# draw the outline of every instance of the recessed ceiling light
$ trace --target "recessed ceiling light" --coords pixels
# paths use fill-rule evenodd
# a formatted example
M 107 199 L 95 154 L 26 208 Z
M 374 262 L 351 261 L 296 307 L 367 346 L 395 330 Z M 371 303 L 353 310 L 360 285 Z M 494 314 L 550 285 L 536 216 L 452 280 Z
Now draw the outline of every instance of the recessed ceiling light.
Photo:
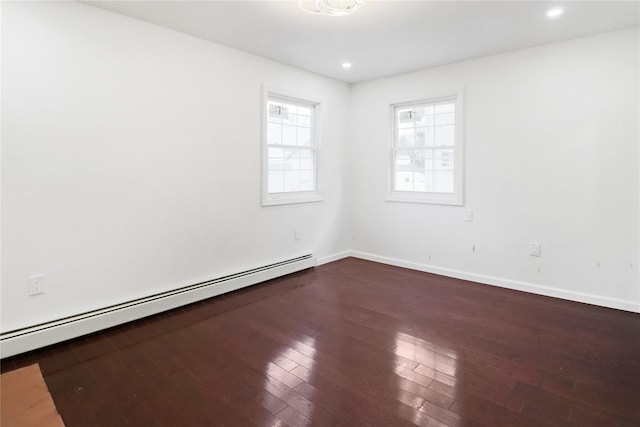
M 342 62 L 342 68 L 347 69 L 351 68 L 352 64 L 348 62 L 344 62 L 343 64 Z
M 564 11 L 563 8 L 559 7 L 556 7 L 549 9 L 546 14 L 548 18 L 553 19 L 558 17 L 562 15 Z

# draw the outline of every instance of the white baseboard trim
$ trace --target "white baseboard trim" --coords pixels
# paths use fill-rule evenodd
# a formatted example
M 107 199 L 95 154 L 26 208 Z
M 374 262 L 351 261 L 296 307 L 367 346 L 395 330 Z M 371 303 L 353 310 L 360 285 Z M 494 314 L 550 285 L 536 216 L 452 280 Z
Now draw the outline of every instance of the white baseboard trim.
M 317 266 L 317 259 L 308 254 L 294 259 L 276 263 L 171 291 L 142 298 L 97 310 L 13 331 L 0 334 L 0 358 L 8 357 L 95 332 L 219 295 L 309 268 Z
M 317 261 L 317 265 L 321 265 L 340 260 L 352 256 L 352 251 L 344 251 L 338 253 L 322 257 L 318 257 Z
M 632 312 L 640 313 L 640 303 L 605 297 L 591 294 L 568 291 L 562 289 L 439 267 L 357 251 L 344 251 L 332 255 L 316 258 L 309 255 L 213 280 L 188 287 L 89 312 L 1 334 L 0 339 L 0 357 L 4 358 L 95 332 L 155 314 L 229 292 L 292 273 L 349 257 L 353 257 L 371 261 L 499 287 Z
M 636 302 L 617 299 L 591 294 L 571 291 L 524 282 L 477 274 L 458 270 L 439 267 L 392 258 L 359 251 L 351 251 L 350 256 L 362 259 L 381 263 L 440 275 L 505 288 L 573 301 L 622 310 L 631 312 L 640 313 L 640 301 Z

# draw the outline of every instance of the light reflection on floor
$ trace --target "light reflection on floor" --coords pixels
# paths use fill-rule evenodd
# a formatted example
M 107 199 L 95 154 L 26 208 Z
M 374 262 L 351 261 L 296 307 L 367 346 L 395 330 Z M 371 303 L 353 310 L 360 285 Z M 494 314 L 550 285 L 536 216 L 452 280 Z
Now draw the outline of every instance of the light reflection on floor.
M 454 388 L 458 366 L 456 352 L 433 343 L 403 332 L 396 332 L 395 343 L 393 350 L 396 356 L 395 361 L 395 372 L 397 376 L 397 390 L 399 403 L 398 408 L 398 415 L 417 425 L 425 425 L 425 418 L 432 418 L 425 412 L 419 410 L 425 404 L 425 400 L 420 397 L 421 393 L 417 388 L 430 386 L 438 376 L 438 372 L 443 373 L 452 378 Z
M 264 400 L 268 400 L 272 396 L 266 396 L 267 392 L 284 402 L 295 402 L 300 405 L 294 409 L 311 420 L 313 416 L 313 399 L 308 396 L 302 398 L 293 389 L 298 385 L 305 382 L 311 385 L 313 372 L 316 362 L 315 357 L 316 353 L 315 338 L 306 336 L 299 340 L 295 340 L 287 347 L 282 348 L 267 364 L 266 368 L 264 389 L 265 393 Z M 272 427 L 281 426 L 280 421 L 275 421 Z M 301 359 L 306 361 L 302 364 L 298 363 Z

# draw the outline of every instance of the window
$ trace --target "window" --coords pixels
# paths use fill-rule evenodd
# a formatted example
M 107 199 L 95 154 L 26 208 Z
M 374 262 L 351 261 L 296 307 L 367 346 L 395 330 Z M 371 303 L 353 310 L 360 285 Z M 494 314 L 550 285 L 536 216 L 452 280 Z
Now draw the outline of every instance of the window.
M 463 205 L 463 152 L 462 129 L 462 94 L 407 103 L 391 105 L 392 119 L 390 193 L 388 200 L 393 201 L 459 205 Z
M 265 90 L 263 150 L 263 205 L 298 203 L 317 201 L 322 200 L 318 191 L 317 165 L 318 159 L 318 129 L 319 103 L 286 96 Z

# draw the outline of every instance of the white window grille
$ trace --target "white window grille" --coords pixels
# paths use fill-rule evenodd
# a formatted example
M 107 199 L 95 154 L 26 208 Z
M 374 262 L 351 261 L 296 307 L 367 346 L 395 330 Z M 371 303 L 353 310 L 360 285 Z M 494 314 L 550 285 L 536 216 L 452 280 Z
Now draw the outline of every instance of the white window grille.
M 318 158 L 319 134 L 318 130 L 319 112 L 319 103 L 265 90 L 263 161 L 263 205 L 298 203 L 317 201 L 321 200 L 318 188 Z
M 390 173 L 390 194 L 388 200 L 392 201 L 459 205 L 463 205 L 463 178 L 462 93 L 454 95 L 392 105 L 391 109 L 392 119 Z

